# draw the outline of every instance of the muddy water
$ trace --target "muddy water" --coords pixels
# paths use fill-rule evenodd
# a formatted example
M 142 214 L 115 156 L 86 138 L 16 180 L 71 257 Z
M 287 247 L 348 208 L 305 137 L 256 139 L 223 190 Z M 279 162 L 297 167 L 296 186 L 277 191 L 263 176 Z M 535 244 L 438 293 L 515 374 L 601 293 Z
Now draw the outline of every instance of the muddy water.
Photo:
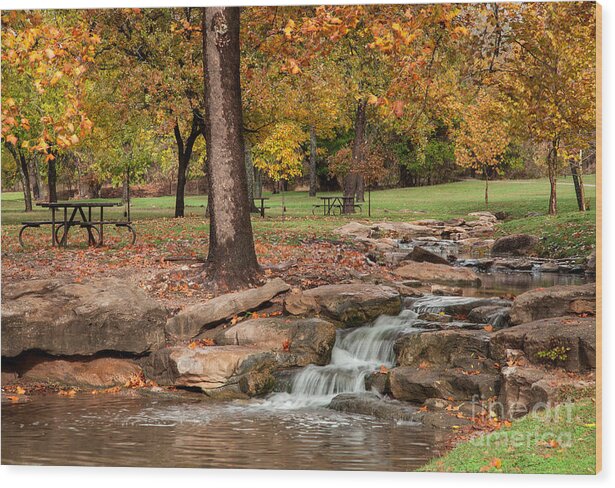
M 242 403 L 214 403 L 190 399 L 159 399 L 133 395 L 109 394 L 96 396 L 83 394 L 72 398 L 51 395 L 37 398 L 22 404 L 4 404 L 2 410 L 2 464 L 106 466 L 128 466 L 350 470 L 381 470 L 402 471 L 415 469 L 436 455 L 444 440 L 443 434 L 414 425 L 377 420 L 370 417 L 338 413 L 324 408 L 309 408 L 285 411 L 272 411 L 261 407 L 258 402 Z

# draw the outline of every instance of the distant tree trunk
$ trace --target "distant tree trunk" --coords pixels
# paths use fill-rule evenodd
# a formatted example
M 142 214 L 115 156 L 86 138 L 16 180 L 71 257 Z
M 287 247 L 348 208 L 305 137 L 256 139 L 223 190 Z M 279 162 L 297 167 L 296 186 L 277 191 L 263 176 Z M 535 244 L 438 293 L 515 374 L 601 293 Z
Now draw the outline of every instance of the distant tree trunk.
M 355 122 L 355 135 L 352 148 L 352 160 L 350 172 L 344 179 L 344 197 L 354 197 L 359 201 L 364 201 L 363 192 L 362 178 L 355 170 L 361 163 L 363 156 L 365 134 L 366 116 L 366 112 L 367 100 L 360 100 L 357 107 Z M 344 214 L 355 213 L 354 206 L 350 200 L 346 200 L 343 210 Z
M 29 173 L 31 182 L 32 190 L 32 196 L 34 200 L 40 200 L 41 195 L 40 192 L 40 188 L 38 184 L 38 181 L 36 177 L 37 169 L 37 164 L 36 159 L 32 158 L 29 163 Z
M 30 186 L 30 176 L 27 161 L 23 153 L 12 144 L 5 142 L 5 146 L 14 158 L 17 167 L 19 171 L 19 174 L 23 189 L 24 195 L 24 200 L 25 212 L 32 212 L 32 196 Z
M 41 201 L 45 201 L 45 190 L 39 166 L 38 156 L 33 157 L 33 165 L 34 173 L 32 176 L 36 179 L 36 184 L 39 190 L 39 196 L 36 198 Z
M 206 266 L 207 277 L 220 289 L 237 289 L 257 282 L 260 271 L 255 252 L 249 205 L 246 197 L 248 189 L 245 163 L 240 75 L 240 46 L 239 41 L 240 19 L 240 7 L 204 7 L 203 14 L 204 71 L 205 75 L 207 167 L 209 174 L 210 237 L 208 258 Z
M 577 201 L 579 211 L 586 211 L 586 205 L 585 198 L 583 181 L 582 176 L 582 161 L 577 165 L 575 161 L 571 159 L 570 162 L 570 166 L 571 172 L 573 179 Z
M 48 202 L 57 202 L 57 186 L 56 159 L 50 159 L 48 162 Z
M 489 185 L 489 180 L 488 167 L 486 166 L 484 167 L 485 187 L 485 205 L 487 209 L 489 206 L 489 199 L 488 195 Z
M 316 154 L 317 148 L 316 139 L 316 135 L 314 126 L 310 126 L 310 149 L 309 172 L 309 197 L 315 197 L 317 189 L 316 160 Z
M 254 172 L 254 197 L 259 198 L 263 197 L 262 196 L 262 191 L 263 187 L 262 180 L 262 176 L 261 171 L 257 168 L 253 168 Z
M 190 134 L 184 143 L 179 126 L 179 122 L 176 120 L 174 131 L 177 146 L 178 162 L 178 172 L 176 194 L 175 213 L 174 218 L 184 217 L 185 203 L 185 187 L 187 179 L 187 173 L 194 144 L 197 138 L 202 131 L 202 117 L 194 110 Z
M 251 144 L 248 139 L 244 139 L 244 159 L 246 171 L 248 192 L 247 191 L 248 203 L 251 213 L 257 213 L 260 211 L 254 202 L 254 198 L 260 198 L 260 195 L 256 196 L 254 191 L 255 183 L 254 173 L 255 169 L 253 164 L 252 155 Z
M 551 215 L 557 215 L 557 195 L 556 190 L 557 176 L 558 140 L 557 138 L 552 141 L 552 145 L 547 157 L 548 174 L 550 185 L 550 192 L 548 213 Z

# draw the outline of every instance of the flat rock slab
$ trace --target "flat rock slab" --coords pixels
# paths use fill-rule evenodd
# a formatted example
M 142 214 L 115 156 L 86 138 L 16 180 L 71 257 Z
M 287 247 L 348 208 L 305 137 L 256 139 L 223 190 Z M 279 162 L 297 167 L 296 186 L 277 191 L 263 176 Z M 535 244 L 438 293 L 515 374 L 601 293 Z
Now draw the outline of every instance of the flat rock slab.
M 491 354 L 494 359 L 502 361 L 506 358 L 506 349 L 522 350 L 530 362 L 555 367 L 560 367 L 570 371 L 582 371 L 596 368 L 596 323 L 594 318 L 583 318 L 566 316 L 562 317 L 544 319 L 515 326 L 499 331 L 491 336 Z M 547 357 L 550 351 L 554 357 Z
M 141 369 L 135 362 L 128 359 L 114 358 L 99 358 L 89 361 L 51 359 L 40 361 L 30 367 L 20 375 L 21 380 L 73 386 L 100 387 L 123 386 L 132 379 L 140 375 Z
M 399 292 L 391 287 L 367 284 L 341 284 L 339 285 L 327 285 L 314 288 L 301 292 L 292 293 L 286 297 L 284 304 L 286 312 L 295 315 L 302 315 L 316 313 L 348 326 L 362 325 L 375 319 L 381 315 L 397 315 L 401 309 L 401 298 Z
M 168 337 L 175 340 L 187 340 L 195 338 L 208 327 L 212 327 L 239 314 L 254 310 L 278 295 L 289 290 L 290 286 L 281 279 L 277 278 L 260 287 L 229 294 L 222 295 L 203 303 L 196 304 L 186 308 L 168 320 L 165 329 Z
M 447 265 L 424 262 L 410 262 L 396 269 L 394 273 L 405 279 L 418 280 L 425 283 L 438 283 L 448 285 L 467 285 L 478 286 L 481 284 L 481 280 L 475 272 L 467 268 L 455 267 Z
M 157 351 L 146 360 L 143 367 L 146 377 L 163 386 L 177 386 L 198 388 L 206 392 L 231 386 L 238 386 L 243 376 L 249 373 L 267 372 L 276 365 L 276 354 L 256 347 L 244 346 L 213 346 L 192 348 L 188 347 L 178 347 L 164 348 Z
M 556 286 L 531 290 L 515 297 L 510 313 L 511 324 L 519 324 L 549 317 L 558 317 L 569 314 L 582 313 L 595 313 L 596 307 L 595 303 L 596 293 L 595 283 L 590 283 L 583 285 Z
M 497 239 L 494 243 L 491 249 L 492 255 L 497 256 L 515 255 L 520 256 L 525 256 L 532 252 L 539 242 L 539 240 L 536 236 L 525 234 L 514 234 L 512 235 L 504 236 Z
M 134 354 L 143 354 L 155 349 L 164 342 L 164 325 L 167 315 L 165 308 L 150 298 L 139 288 L 114 278 L 108 278 L 80 283 L 69 283 L 58 280 L 35 280 L 4 284 L 2 288 L 2 355 L 12 357 L 29 350 L 38 350 L 54 355 L 90 355 L 103 351 L 115 351 Z
M 203 335 L 212 338 L 217 345 L 227 345 L 254 346 L 262 349 L 284 351 L 288 352 L 296 357 L 296 366 L 305 366 L 309 364 L 325 365 L 329 362 L 336 335 L 336 326 L 330 322 L 317 318 L 279 317 L 244 320 L 233 327 L 219 327 L 208 332 Z
M 418 408 L 393 400 L 385 400 L 373 393 L 365 392 L 367 393 L 346 393 L 340 394 L 334 397 L 327 407 L 337 411 L 367 415 L 387 420 L 392 420 L 415 421 Z

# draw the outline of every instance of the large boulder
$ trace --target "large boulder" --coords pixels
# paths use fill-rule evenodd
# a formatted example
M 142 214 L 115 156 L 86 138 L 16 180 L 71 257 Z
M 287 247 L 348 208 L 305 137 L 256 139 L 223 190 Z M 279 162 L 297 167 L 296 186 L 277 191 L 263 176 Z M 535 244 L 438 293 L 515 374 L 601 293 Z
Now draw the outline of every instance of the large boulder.
M 369 238 L 372 232 L 371 227 L 357 222 L 350 222 L 339 228 L 333 230 L 333 233 L 343 236 L 347 236 L 363 238 Z
M 176 386 L 197 388 L 212 396 L 244 397 L 270 392 L 276 382 L 271 373 L 282 365 L 288 366 L 283 359 L 287 354 L 269 351 L 250 346 L 212 346 L 210 347 L 174 347 L 161 349 L 152 354 L 145 362 L 143 367 L 146 377 L 163 386 Z
M 528 291 L 516 297 L 511 308 L 510 315 L 512 324 L 519 324 L 545 318 L 562 316 L 567 314 L 590 313 L 595 313 L 596 303 L 596 290 L 594 282 L 583 285 L 555 286 L 547 288 L 540 288 Z
M 277 278 L 260 287 L 229 294 L 221 295 L 206 302 L 189 306 L 167 321 L 165 330 L 169 338 L 177 340 L 188 340 L 197 336 L 207 328 L 212 327 L 239 314 L 254 310 L 278 295 L 289 290 L 290 286 L 281 279 Z
M 69 283 L 54 279 L 24 281 L 16 283 L 4 283 L 2 289 L 2 356 L 15 356 L 25 351 L 36 350 L 55 355 L 90 355 L 103 351 L 115 351 L 133 354 L 143 354 L 158 348 L 164 341 L 164 325 L 167 314 L 165 308 L 147 296 L 144 291 L 119 279 L 106 278 L 82 283 Z
M 401 366 L 411 366 L 416 367 L 427 364 L 431 366 L 446 367 L 465 367 L 468 361 L 472 361 L 477 365 L 481 364 L 483 359 L 489 358 L 489 334 L 483 330 L 450 329 L 409 334 L 401 337 L 395 342 L 394 349 L 397 359 L 397 363 Z
M 299 366 L 304 366 L 308 364 L 327 365 L 329 361 L 336 336 L 336 328 L 334 324 L 318 318 L 276 317 L 245 320 L 232 327 L 219 327 L 208 332 L 203 336 L 212 338 L 217 345 L 227 345 L 254 346 L 262 349 L 277 350 L 284 350 L 297 357 L 294 362 Z
M 391 393 L 395 399 L 418 403 L 422 403 L 429 398 L 464 401 L 484 400 L 498 395 L 500 384 L 499 376 L 496 372 L 488 373 L 472 373 L 457 369 L 434 369 L 402 366 L 391 370 L 389 380 Z
M 558 317 L 535 321 L 504 329 L 492 335 L 491 340 L 491 354 L 494 359 L 502 361 L 506 358 L 506 352 L 509 348 L 523 351 L 530 362 L 555 367 L 560 367 L 570 371 L 581 371 L 596 368 L 596 324 L 594 318 Z
M 373 320 L 381 315 L 397 315 L 401 309 L 401 300 L 399 292 L 391 287 L 367 284 L 342 284 L 338 285 L 327 285 L 292 293 L 287 296 L 284 303 L 285 309 L 288 313 L 295 315 L 302 315 L 316 313 L 348 326 L 361 325 Z
M 450 265 L 450 263 L 444 258 L 424 248 L 419 246 L 415 246 L 411 252 L 407 255 L 406 259 L 409 260 L 422 263 L 423 262 L 446 265 Z
M 515 234 L 497 238 L 491 249 L 491 254 L 495 256 L 504 256 L 508 255 L 525 256 L 530 254 L 535 248 L 539 242 L 538 237 L 526 234 Z
M 132 380 L 139 377 L 142 369 L 132 360 L 119 358 L 103 357 L 94 359 L 88 361 L 56 359 L 47 358 L 26 366 L 28 368 L 20 376 L 21 380 L 28 382 L 45 383 L 84 387 L 102 387 L 123 386 Z

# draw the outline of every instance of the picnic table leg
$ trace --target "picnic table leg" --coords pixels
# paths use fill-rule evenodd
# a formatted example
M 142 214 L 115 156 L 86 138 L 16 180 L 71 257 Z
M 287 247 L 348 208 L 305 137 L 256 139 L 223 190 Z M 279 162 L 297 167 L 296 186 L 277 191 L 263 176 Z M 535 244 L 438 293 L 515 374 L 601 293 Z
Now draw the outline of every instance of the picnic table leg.
M 64 207 L 64 224 L 63 222 L 64 227 L 64 231 L 60 244 L 64 247 L 66 247 L 67 243 L 68 230 L 69 226 L 68 227 L 67 213 L 67 209 L 68 208 Z
M 86 227 L 88 234 L 88 245 L 93 246 L 91 245 L 96 245 L 96 241 L 93 235 L 91 225 L 87 225 Z M 79 207 L 79 211 L 80 215 L 84 222 L 90 223 L 91 221 L 91 207 L 88 207 L 88 218 L 86 218 L 85 213 L 82 207 Z
M 103 246 L 104 241 L 103 226 L 103 213 L 104 207 L 101 206 L 100 209 L 100 234 L 100 239 L 99 246 Z
M 52 235 L 52 247 L 54 247 L 56 246 L 55 227 L 55 210 L 57 210 L 53 207 L 51 208 L 52 212 L 52 227 L 51 231 Z

